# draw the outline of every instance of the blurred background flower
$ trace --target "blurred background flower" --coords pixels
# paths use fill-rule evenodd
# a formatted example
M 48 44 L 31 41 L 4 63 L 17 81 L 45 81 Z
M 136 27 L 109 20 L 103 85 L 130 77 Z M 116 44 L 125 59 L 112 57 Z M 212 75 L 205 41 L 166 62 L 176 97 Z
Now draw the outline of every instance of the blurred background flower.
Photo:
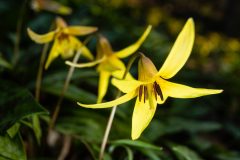
M 196 38 L 192 53 L 187 63 L 173 80 L 191 86 L 211 88 L 220 88 L 224 90 L 222 94 L 209 97 L 204 97 L 192 100 L 174 99 L 169 98 L 164 105 L 159 106 L 154 118 L 146 131 L 144 131 L 139 141 L 133 142 L 129 140 L 130 134 L 130 129 L 133 101 L 122 105 L 118 110 L 115 117 L 106 154 L 105 159 L 121 160 L 125 158 L 163 160 L 201 159 L 220 160 L 237 160 L 240 156 L 240 128 L 239 124 L 240 102 L 240 80 L 240 29 L 240 2 L 235 0 L 217 0 L 213 1 L 201 0 L 192 1 L 186 0 L 113 0 L 58 0 L 59 3 L 72 8 L 72 14 L 64 16 L 69 25 L 78 25 L 97 26 L 100 32 L 107 37 L 115 50 L 120 50 L 137 39 L 144 29 L 146 25 L 150 24 L 154 26 L 149 36 L 140 49 L 156 64 L 156 68 L 160 68 L 166 58 L 177 35 L 188 18 L 193 17 L 195 22 Z M 5 63 L 0 63 L 0 94 L 1 98 L 0 103 L 0 145 L 11 144 L 10 148 L 0 147 L 0 156 L 13 159 L 13 148 L 19 148 L 15 154 L 24 158 L 24 153 L 21 147 L 23 140 L 28 159 L 55 159 L 59 154 L 62 141 L 60 139 L 54 148 L 47 146 L 45 138 L 41 139 L 41 143 L 38 147 L 28 119 L 28 114 L 45 113 L 41 117 L 41 123 L 43 134 L 47 133 L 47 122 L 49 118 L 45 111 L 52 112 L 52 107 L 60 94 L 65 78 L 67 67 L 61 59 L 57 58 L 44 74 L 41 98 L 40 103 L 42 107 L 29 100 L 34 91 L 36 72 L 42 47 L 34 43 L 28 38 L 26 28 L 34 28 L 37 33 L 46 33 L 57 15 L 49 11 L 35 12 L 31 9 L 31 3 L 27 1 L 24 12 L 19 49 L 19 57 L 16 64 L 12 65 L 14 43 L 16 42 L 16 28 L 24 1 L 9 0 L 0 2 L 0 15 L 1 19 L 0 28 L 0 60 Z M 59 118 L 56 123 L 56 130 L 63 135 L 68 135 L 74 138 L 71 145 L 67 159 L 96 159 L 110 110 L 91 110 L 77 107 L 75 102 L 92 103 L 96 102 L 98 75 L 93 68 L 76 70 L 65 96 Z M 117 91 L 113 86 L 109 86 L 109 90 L 104 100 L 113 100 Z M 87 47 L 95 54 L 96 39 L 92 39 Z M 130 71 L 135 78 L 137 74 L 137 64 Z M 6 143 L 11 142 L 11 136 L 3 136 L 8 129 L 8 135 L 12 135 L 15 143 Z M 17 103 L 29 102 L 23 106 Z M 26 98 L 30 101 L 19 101 Z M 128 59 L 123 61 L 126 65 Z M 21 133 L 21 139 L 17 133 Z M 32 108 L 28 106 L 36 106 Z

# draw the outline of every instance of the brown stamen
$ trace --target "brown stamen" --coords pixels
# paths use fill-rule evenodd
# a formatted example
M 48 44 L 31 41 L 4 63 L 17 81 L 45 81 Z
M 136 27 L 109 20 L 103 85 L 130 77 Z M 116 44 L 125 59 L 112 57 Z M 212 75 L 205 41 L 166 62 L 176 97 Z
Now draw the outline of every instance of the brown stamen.
M 153 88 L 154 92 L 155 100 L 157 100 L 157 94 L 155 84 L 155 83 L 154 81 Z
M 143 90 L 143 86 L 141 85 L 140 84 L 139 91 L 139 102 L 141 102 L 142 94 Z
M 58 39 L 60 43 L 64 40 L 70 41 L 69 40 L 69 36 L 67 34 L 61 33 L 58 38 Z
M 154 88 L 157 93 L 160 97 L 163 102 L 163 95 L 160 87 L 155 81 L 154 84 Z
M 147 87 L 146 86 L 142 87 L 144 88 L 144 102 L 145 104 L 145 100 L 148 99 Z

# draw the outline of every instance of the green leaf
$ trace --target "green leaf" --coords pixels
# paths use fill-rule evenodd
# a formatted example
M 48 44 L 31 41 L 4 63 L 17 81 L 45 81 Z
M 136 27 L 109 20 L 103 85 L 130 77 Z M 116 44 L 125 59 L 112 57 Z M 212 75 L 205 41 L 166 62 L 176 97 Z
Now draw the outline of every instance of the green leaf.
M 0 91 L 1 89 L 0 95 L 1 99 L 0 100 L 0 133 L 4 133 L 8 129 L 17 122 L 26 117 L 36 114 L 46 114 L 47 112 L 40 104 L 36 102 L 34 98 L 29 91 L 13 83 L 7 81 L 1 80 L 0 81 Z
M 26 156 L 22 141 L 20 135 L 18 134 L 12 138 L 7 134 L 4 135 L 6 136 L 0 136 L 0 160 L 2 159 L 7 160 L 5 159 L 18 160 L 26 160 Z
M 97 96 L 85 90 L 79 88 L 71 84 L 70 84 L 67 90 L 64 95 L 67 98 L 74 101 L 78 101 L 84 103 L 95 103 L 97 98 L 95 97 Z M 42 88 L 44 91 L 58 96 L 61 94 L 62 90 L 62 89 L 64 85 L 63 83 L 54 83 L 50 85 L 43 85 Z
M 93 110 L 84 109 L 79 107 L 79 108 L 76 107 L 66 106 L 67 110 L 66 108 L 65 112 L 63 107 L 63 113 L 64 111 L 65 115 L 61 117 L 61 115 L 59 118 L 56 125 L 56 129 L 60 132 L 64 134 L 78 135 L 85 139 L 83 140 L 94 142 L 101 143 L 102 138 L 104 133 L 105 125 L 107 122 L 106 117 L 105 119 L 104 115 L 99 114 Z
M 111 143 L 110 152 L 114 152 L 113 151 L 115 148 L 120 146 L 125 148 L 127 152 L 128 156 L 128 159 L 133 159 L 133 152 L 134 151 L 130 150 L 134 148 L 138 150 L 144 155 L 153 160 L 160 160 L 159 155 L 159 154 L 162 150 L 162 148 L 143 141 L 135 140 L 136 141 L 126 139 L 122 139 L 120 140 L 112 141 Z M 129 146 L 131 146 L 131 149 L 130 148 Z
M 126 151 L 127 155 L 127 159 L 129 160 L 133 160 L 133 152 L 130 147 L 124 146 L 123 147 Z M 110 154 L 114 153 L 112 152 L 119 146 L 114 145 L 112 145 L 109 149 Z M 106 152 L 105 154 L 107 154 Z
M 53 84 L 57 82 L 65 81 L 68 71 L 66 70 L 62 71 L 62 70 L 55 72 L 45 76 L 43 80 L 43 84 Z M 85 78 L 96 77 L 97 75 L 97 74 L 95 70 L 89 69 L 83 69 L 85 70 L 79 69 L 75 69 L 74 72 L 73 77 L 72 75 L 71 80 L 84 81 L 87 79 Z
M 17 134 L 20 127 L 20 123 L 15 123 L 12 127 L 7 130 L 8 135 L 12 138 Z
M 178 156 L 180 160 L 202 160 L 197 153 L 185 146 L 177 145 L 175 146 L 173 146 L 172 149 L 177 156 Z
M 239 152 L 235 151 L 224 151 L 223 153 L 219 153 L 214 157 L 216 157 L 220 160 L 239 160 L 240 154 Z
M 128 160 L 133 160 L 133 151 L 128 147 L 123 147 L 125 148 L 128 155 Z
M 33 126 L 33 130 L 38 143 L 39 144 L 40 144 L 40 140 L 42 136 L 42 132 L 40 124 L 39 116 L 37 115 L 33 115 L 32 120 Z
M 155 153 L 153 150 L 141 149 L 141 152 L 148 157 L 150 158 L 148 159 L 155 160 L 163 160 L 159 157 L 162 157 L 159 155 L 163 154 L 155 151 Z
M 0 54 L 0 66 L 10 69 L 12 68 L 12 65 L 4 59 L 1 55 L 1 52 Z
M 134 140 L 123 139 L 121 140 L 112 141 L 111 144 L 116 145 L 125 145 L 141 148 L 155 150 L 161 151 L 163 149 L 160 147 L 156 146 L 149 143 L 138 140 L 132 141 Z

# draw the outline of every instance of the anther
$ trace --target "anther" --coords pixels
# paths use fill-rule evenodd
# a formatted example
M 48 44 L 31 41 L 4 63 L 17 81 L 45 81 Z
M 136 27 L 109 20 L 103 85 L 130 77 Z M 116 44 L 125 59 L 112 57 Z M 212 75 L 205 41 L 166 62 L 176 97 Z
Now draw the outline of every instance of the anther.
M 156 101 L 157 99 L 157 94 L 156 90 L 155 83 L 153 84 L 153 88 L 155 99 Z
M 163 102 L 163 95 L 160 87 L 155 81 L 154 83 L 154 89 L 160 97 Z
M 144 102 L 145 104 L 145 100 L 148 99 L 148 95 L 147 88 L 148 87 L 144 86 Z
M 140 84 L 139 91 L 139 102 L 141 102 L 142 94 L 143 90 L 143 86 L 141 85 Z

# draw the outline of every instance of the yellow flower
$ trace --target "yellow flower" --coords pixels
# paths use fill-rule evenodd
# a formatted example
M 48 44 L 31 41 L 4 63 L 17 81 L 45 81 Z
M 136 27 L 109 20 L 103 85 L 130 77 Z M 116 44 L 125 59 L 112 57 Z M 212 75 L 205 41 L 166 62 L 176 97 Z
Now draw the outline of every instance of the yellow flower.
M 97 52 L 96 61 L 91 62 L 82 64 L 75 64 L 68 61 L 67 60 L 66 64 L 77 67 L 81 68 L 86 67 L 90 67 L 98 64 L 97 70 L 100 74 L 99 86 L 98 91 L 98 98 L 97 103 L 100 103 L 105 95 L 108 87 L 108 83 L 110 76 L 112 76 L 118 78 L 122 78 L 123 75 L 126 68 L 124 64 L 120 59 L 120 58 L 124 58 L 134 53 L 139 48 L 146 38 L 150 32 L 151 30 L 151 26 L 148 26 L 147 28 L 141 37 L 133 44 L 127 47 L 126 48 L 116 52 L 113 51 L 111 46 L 109 42 L 104 36 L 100 36 L 97 47 Z M 132 77 L 129 73 L 126 78 L 128 79 Z
M 166 60 L 160 70 L 158 72 L 151 60 L 143 55 L 142 54 L 138 64 L 138 80 L 123 80 L 113 79 L 112 82 L 116 87 L 126 94 L 115 100 L 109 102 L 98 104 L 90 104 L 90 105 L 78 103 L 80 106 L 90 108 L 105 108 L 114 106 L 125 102 L 130 100 L 135 97 L 137 97 L 133 113 L 132 120 L 132 139 L 137 139 L 148 125 L 154 116 L 157 104 L 163 104 L 168 97 L 181 98 L 193 98 L 213 94 L 217 94 L 222 92 L 222 90 L 217 90 L 198 88 L 194 88 L 180 84 L 174 83 L 167 80 L 173 77 L 183 66 L 186 62 L 191 52 L 194 40 L 194 21 L 190 18 L 185 25 L 178 37 Z
M 44 10 L 56 13 L 58 14 L 67 15 L 71 14 L 72 10 L 71 8 L 65 6 L 60 4 L 59 2 L 52 0 L 32 0 L 31 3 L 31 5 L 32 9 L 38 12 L 41 10 Z
M 96 27 L 76 26 L 68 26 L 62 18 L 57 18 L 56 21 L 56 26 L 57 26 L 55 30 L 45 34 L 41 35 L 34 33 L 29 27 L 27 30 L 29 35 L 31 39 L 37 43 L 47 43 L 53 40 L 54 40 L 51 50 L 45 65 L 45 69 L 47 69 L 52 61 L 60 55 L 64 58 L 68 58 L 72 57 L 75 51 L 81 50 L 82 54 L 87 58 L 91 60 L 93 59 L 93 57 L 91 53 L 75 36 L 80 36 L 89 34 L 94 32 L 98 29 Z

